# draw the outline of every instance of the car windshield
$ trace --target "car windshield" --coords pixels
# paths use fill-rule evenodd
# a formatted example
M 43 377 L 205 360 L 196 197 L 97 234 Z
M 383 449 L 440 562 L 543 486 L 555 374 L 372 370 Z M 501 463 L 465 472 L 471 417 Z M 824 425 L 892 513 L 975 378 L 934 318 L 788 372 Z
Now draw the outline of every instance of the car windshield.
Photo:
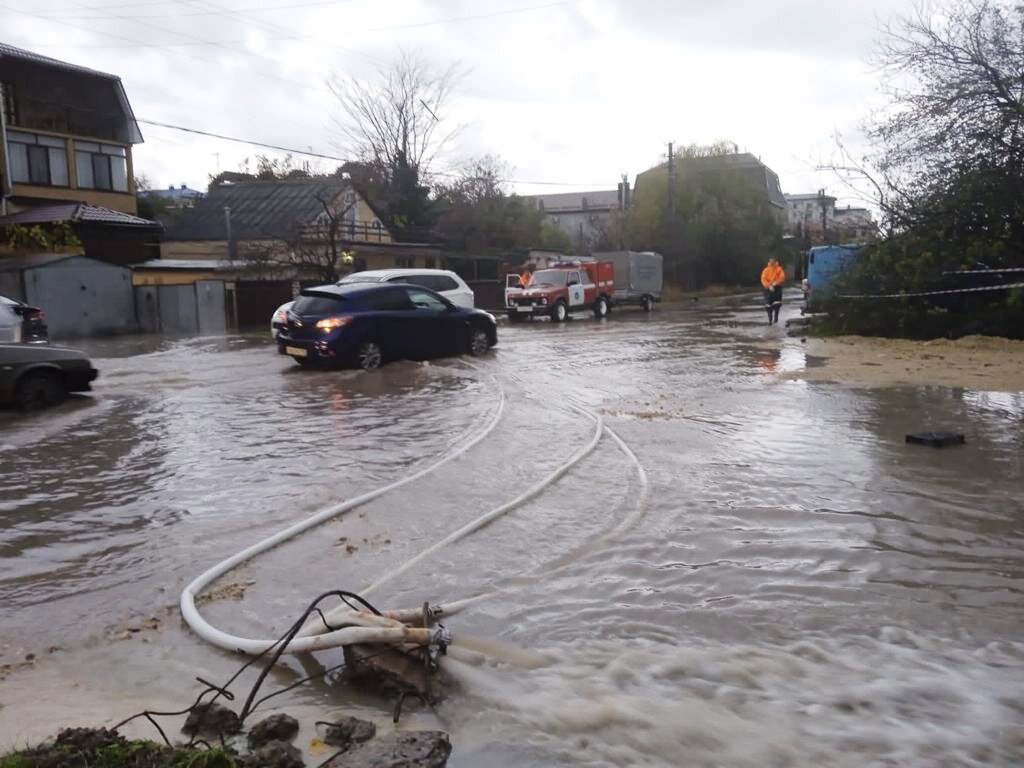
M 365 283 L 374 283 L 381 282 L 381 277 L 373 275 L 366 275 L 359 273 L 354 273 L 341 278 L 337 284 Z
M 532 274 L 529 284 L 531 286 L 565 286 L 567 283 L 567 273 L 561 270 L 540 270 Z
M 343 309 L 344 297 L 324 294 L 315 294 L 298 296 L 291 309 L 294 313 L 300 315 L 322 315 L 337 312 Z

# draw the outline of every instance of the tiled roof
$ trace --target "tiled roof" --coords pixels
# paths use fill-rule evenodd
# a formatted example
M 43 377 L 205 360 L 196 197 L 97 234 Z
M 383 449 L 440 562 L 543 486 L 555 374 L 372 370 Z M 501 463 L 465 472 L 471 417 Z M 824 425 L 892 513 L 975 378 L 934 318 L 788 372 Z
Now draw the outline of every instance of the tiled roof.
M 30 51 L 12 46 L 8 44 L 0 42 L 0 61 L 4 58 L 13 58 L 48 66 L 114 80 L 120 80 L 117 76 L 55 59 Z
M 302 226 L 310 224 L 323 210 L 321 200 L 330 201 L 351 185 L 347 179 L 335 177 L 243 182 L 216 185 L 174 224 L 169 229 L 165 239 L 172 241 L 211 240 L 217 241 L 226 239 L 225 207 L 230 208 L 231 238 L 240 240 L 289 239 Z
M 163 226 L 158 222 L 107 208 L 86 203 L 67 202 L 35 207 L 0 218 L 0 226 L 20 224 L 39 224 L 69 221 L 75 223 L 83 222 L 105 224 L 115 226 L 158 229 Z
M 5 58 L 19 60 L 57 69 L 91 76 L 111 81 L 115 89 L 117 98 L 127 123 L 129 141 L 133 144 L 143 143 L 143 138 L 121 80 L 118 76 L 44 56 L 34 52 L 19 48 L 0 42 L 0 64 Z

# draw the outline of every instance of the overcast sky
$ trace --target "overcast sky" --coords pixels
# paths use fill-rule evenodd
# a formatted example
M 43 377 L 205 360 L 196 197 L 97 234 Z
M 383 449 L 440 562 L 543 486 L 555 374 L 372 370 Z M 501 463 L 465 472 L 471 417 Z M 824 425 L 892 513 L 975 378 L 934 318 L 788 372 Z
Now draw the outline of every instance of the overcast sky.
M 784 192 L 809 192 L 823 186 L 844 199 L 844 191 L 831 175 L 815 172 L 812 165 L 828 155 L 836 129 L 853 140 L 857 126 L 877 99 L 877 77 L 865 62 L 879 20 L 908 8 L 910 0 L 498 0 L 18 0 L 0 5 L 0 39 L 10 44 L 121 76 L 137 117 L 247 139 L 335 155 L 332 97 L 323 83 L 333 70 L 370 79 L 403 48 L 417 50 L 441 67 L 458 61 L 465 73 L 451 114 L 466 127 L 450 151 L 449 163 L 491 151 L 513 166 L 514 189 L 522 194 L 614 187 L 623 174 L 634 175 L 663 160 L 668 140 L 683 144 L 729 139 L 756 155 L 779 174 Z M 135 149 L 135 170 L 160 186 L 183 184 L 204 190 L 211 173 L 236 169 L 243 158 L 267 150 L 142 124 L 145 143 Z M 320 170 L 332 170 L 338 163 L 312 160 Z

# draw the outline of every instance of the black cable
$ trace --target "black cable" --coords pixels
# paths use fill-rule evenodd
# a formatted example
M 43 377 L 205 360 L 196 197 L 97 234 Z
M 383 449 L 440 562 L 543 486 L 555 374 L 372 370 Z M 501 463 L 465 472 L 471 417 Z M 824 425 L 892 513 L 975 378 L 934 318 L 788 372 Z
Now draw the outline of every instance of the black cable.
M 281 637 L 259 653 L 248 659 L 224 684 L 219 686 L 197 676 L 196 680 L 205 687 L 190 706 L 183 710 L 173 711 L 144 710 L 117 723 L 109 730 L 116 731 L 128 723 L 140 718 L 145 718 L 156 728 L 167 747 L 173 747 L 164 730 L 154 718 L 159 717 L 174 717 L 192 713 L 208 694 L 214 694 L 205 704 L 195 726 L 194 732 L 187 746 L 192 747 L 198 743 L 210 748 L 209 744 L 198 737 L 206 716 L 218 698 L 223 697 L 229 701 L 235 701 L 235 696 L 229 689 L 245 670 L 272 652 L 272 657 L 260 674 L 249 692 L 239 718 L 240 725 L 261 704 L 269 699 L 293 689 L 306 682 L 329 674 L 344 666 L 344 662 L 326 669 L 316 674 L 308 676 L 254 701 L 256 695 L 268 675 L 288 646 L 313 613 L 317 613 L 329 631 L 333 631 L 318 604 L 329 597 L 337 597 L 354 610 L 358 610 L 349 600 L 354 600 L 376 616 L 382 615 L 378 609 L 358 594 L 343 590 L 333 590 L 319 595 Z M 385 651 L 356 661 L 363 662 L 387 652 Z M 223 734 L 221 740 L 223 746 Z

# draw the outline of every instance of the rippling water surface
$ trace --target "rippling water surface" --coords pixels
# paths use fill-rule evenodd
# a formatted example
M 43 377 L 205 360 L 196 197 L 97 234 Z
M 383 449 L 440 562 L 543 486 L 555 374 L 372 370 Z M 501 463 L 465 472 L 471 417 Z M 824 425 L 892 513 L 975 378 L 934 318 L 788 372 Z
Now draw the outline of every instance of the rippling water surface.
M 202 607 L 216 625 L 247 637 L 279 634 L 311 596 L 327 588 L 360 589 L 462 525 L 535 484 L 587 443 L 596 427 L 570 403 L 598 411 L 636 454 L 650 483 L 641 519 L 627 531 L 609 536 L 634 509 L 643 483 L 631 462 L 607 435 L 587 458 L 533 500 L 384 585 L 374 597 L 381 605 L 408 606 L 499 592 L 449 621 L 456 639 L 528 649 L 545 660 L 541 665 L 447 663 L 457 687 L 437 712 L 410 711 L 408 724 L 450 729 L 456 747 L 452 765 L 937 766 L 1016 765 L 1024 761 L 1024 545 L 1024 395 L 924 387 L 863 390 L 779 379 L 778 374 L 818 363 L 749 312 L 728 309 L 665 312 L 501 329 L 501 347 L 475 369 L 458 361 L 396 364 L 374 373 L 300 371 L 278 357 L 264 339 L 102 341 L 89 350 L 103 372 L 96 393 L 37 418 L 0 417 L 0 665 L 40 656 L 0 680 L 0 733 L 8 743 L 49 731 L 13 705 L 30 689 L 41 707 L 59 697 L 67 717 L 116 716 L 137 701 L 188 699 L 195 674 L 226 675 L 237 661 L 200 643 L 178 620 L 175 604 L 182 586 L 211 564 L 320 508 L 412 473 L 479 432 L 496 412 L 499 387 L 508 401 L 498 428 L 467 455 L 238 569 L 224 580 L 246 592 Z M 281 706 L 355 712 L 388 723 L 391 704 L 330 681 L 281 696 Z M 907 431 L 943 428 L 967 432 L 967 446 L 941 451 L 905 445 Z M 161 630 L 124 633 L 155 616 Z M 280 684 L 295 678 L 294 663 L 277 672 Z

